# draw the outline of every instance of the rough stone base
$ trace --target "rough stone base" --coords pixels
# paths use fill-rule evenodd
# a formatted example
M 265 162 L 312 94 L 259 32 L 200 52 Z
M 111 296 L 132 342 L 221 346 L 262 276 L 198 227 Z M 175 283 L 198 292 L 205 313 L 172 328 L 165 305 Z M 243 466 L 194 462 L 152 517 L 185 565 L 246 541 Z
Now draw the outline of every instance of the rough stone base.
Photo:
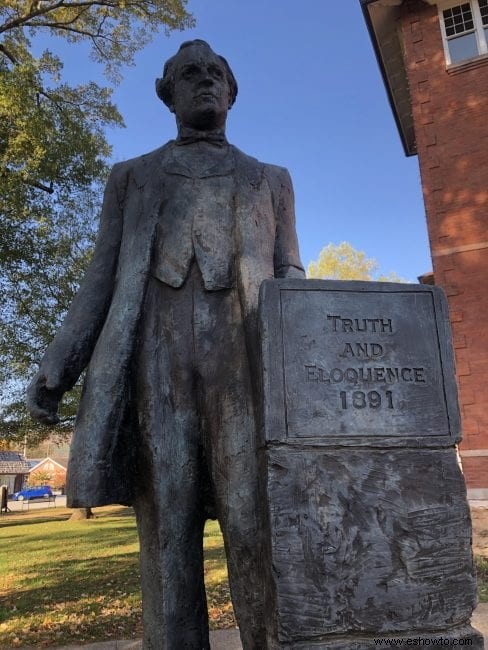
M 415 646 L 414 642 L 406 643 L 409 636 L 418 640 L 420 630 L 430 631 L 432 641 L 443 636 L 439 631 L 464 629 L 476 603 L 476 586 L 470 545 L 471 527 L 463 480 L 454 449 L 434 450 L 298 450 L 282 447 L 265 450 L 267 500 L 269 509 L 269 526 L 267 610 L 269 614 L 269 648 L 339 648 L 359 650 L 392 645 L 375 643 L 374 638 L 404 638 L 404 646 Z M 473 643 L 468 647 L 483 647 L 480 635 L 478 646 Z
M 268 650 L 376 650 L 380 648 L 416 647 L 421 648 L 469 648 L 473 650 L 484 650 L 483 636 L 476 630 L 470 626 L 465 626 L 435 633 L 416 631 L 407 634 L 403 633 L 395 636 L 381 636 L 369 637 L 352 636 L 325 640 L 298 642 L 291 644 L 278 644 L 275 640 L 268 641 Z

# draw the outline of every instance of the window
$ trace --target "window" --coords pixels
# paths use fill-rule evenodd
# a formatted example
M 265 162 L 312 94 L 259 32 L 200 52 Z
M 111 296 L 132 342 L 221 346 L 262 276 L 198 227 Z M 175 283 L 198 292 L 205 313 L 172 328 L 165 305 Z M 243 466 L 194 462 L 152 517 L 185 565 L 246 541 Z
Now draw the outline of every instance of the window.
M 447 63 L 451 64 L 456 63 L 479 56 L 488 54 L 488 0 L 471 0 L 462 4 L 442 3 L 440 14 Z
M 488 45 L 488 0 L 479 0 L 479 5 L 481 20 L 483 28 L 484 33 L 485 41 Z

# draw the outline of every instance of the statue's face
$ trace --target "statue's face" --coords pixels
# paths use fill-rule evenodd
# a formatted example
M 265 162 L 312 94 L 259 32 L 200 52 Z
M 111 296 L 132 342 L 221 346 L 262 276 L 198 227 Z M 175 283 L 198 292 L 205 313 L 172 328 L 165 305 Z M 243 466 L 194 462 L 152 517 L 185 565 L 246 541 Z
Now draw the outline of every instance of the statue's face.
M 175 113 L 180 125 L 201 130 L 209 130 L 224 126 L 230 103 L 230 90 L 224 65 L 216 55 L 206 47 L 196 46 L 191 46 L 182 50 L 178 55 L 174 76 L 173 106 L 169 108 Z

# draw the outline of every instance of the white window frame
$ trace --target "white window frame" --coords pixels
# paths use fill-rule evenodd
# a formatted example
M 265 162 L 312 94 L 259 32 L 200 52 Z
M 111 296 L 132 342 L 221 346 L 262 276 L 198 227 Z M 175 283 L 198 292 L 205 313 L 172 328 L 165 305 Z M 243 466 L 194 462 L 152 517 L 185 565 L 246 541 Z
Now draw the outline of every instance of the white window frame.
M 448 65 L 461 65 L 476 58 L 488 55 L 488 29 L 483 24 L 478 0 L 440 0 L 437 2 L 438 8 L 438 13 L 446 61 Z M 449 49 L 449 42 L 452 38 L 448 38 L 446 33 L 444 21 L 443 11 L 447 9 L 467 3 L 470 3 L 474 25 L 474 29 L 478 50 L 478 54 L 474 57 L 453 62 L 451 61 L 451 57 Z

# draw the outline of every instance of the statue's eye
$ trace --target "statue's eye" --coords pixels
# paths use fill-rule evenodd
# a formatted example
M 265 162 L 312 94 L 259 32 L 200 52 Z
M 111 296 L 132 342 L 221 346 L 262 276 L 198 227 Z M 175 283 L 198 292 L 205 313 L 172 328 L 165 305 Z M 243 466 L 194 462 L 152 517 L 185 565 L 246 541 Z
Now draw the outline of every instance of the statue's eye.
M 224 75 L 223 71 L 220 67 L 216 66 L 210 66 L 209 69 L 210 74 L 216 78 L 221 79 L 222 79 Z
M 197 66 L 192 65 L 192 66 L 185 67 L 180 76 L 184 79 L 189 79 L 198 74 L 199 70 Z

